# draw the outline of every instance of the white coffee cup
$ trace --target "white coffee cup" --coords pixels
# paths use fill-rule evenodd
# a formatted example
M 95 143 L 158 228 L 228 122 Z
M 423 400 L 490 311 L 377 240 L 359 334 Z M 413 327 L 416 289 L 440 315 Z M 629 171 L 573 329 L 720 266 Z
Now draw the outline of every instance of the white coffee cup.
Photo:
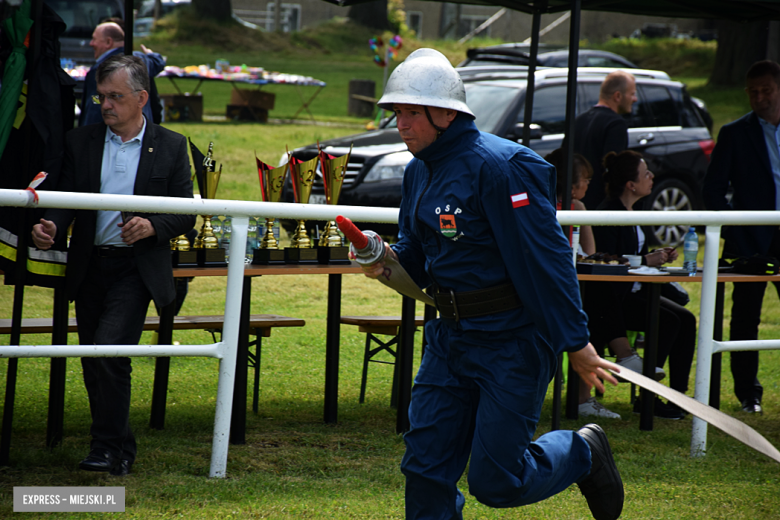
M 640 267 L 642 263 L 642 256 L 640 255 L 622 255 L 629 260 L 630 267 Z

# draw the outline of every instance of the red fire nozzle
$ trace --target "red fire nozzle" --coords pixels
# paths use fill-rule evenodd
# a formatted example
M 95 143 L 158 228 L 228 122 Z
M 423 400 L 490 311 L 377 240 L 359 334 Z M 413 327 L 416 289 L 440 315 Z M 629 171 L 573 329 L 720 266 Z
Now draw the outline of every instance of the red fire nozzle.
M 368 237 L 348 218 L 340 215 L 336 217 L 336 223 L 338 227 L 344 234 L 349 241 L 359 250 L 365 249 L 368 244 Z
M 350 248 L 355 257 L 355 261 L 362 265 L 372 265 L 384 259 L 385 249 L 384 241 L 374 231 L 362 231 L 353 224 L 351 220 L 340 215 L 336 217 L 336 224 L 341 231 L 351 243 Z

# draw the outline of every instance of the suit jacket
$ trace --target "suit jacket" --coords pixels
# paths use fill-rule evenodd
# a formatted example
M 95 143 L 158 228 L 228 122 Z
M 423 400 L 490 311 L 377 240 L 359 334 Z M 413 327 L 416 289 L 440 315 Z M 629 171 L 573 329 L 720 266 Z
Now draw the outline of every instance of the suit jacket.
M 741 118 L 722 127 L 719 133 L 717 144 L 713 151 L 703 189 L 704 202 L 708 210 L 776 210 L 776 190 L 765 140 L 758 117 L 751 112 Z M 731 226 L 724 228 L 723 234 L 725 239 L 724 256 L 751 256 L 755 254 L 767 254 L 776 228 L 772 226 Z M 733 193 L 730 203 L 726 197 L 730 184 Z
M 192 198 L 193 194 L 186 140 L 183 136 L 147 121 L 134 188 L 134 195 Z M 138 271 L 157 305 L 161 307 L 173 301 L 175 295 L 170 246 L 170 239 L 187 232 L 195 226 L 195 215 L 155 214 L 138 214 L 150 220 L 157 234 L 136 242 L 133 246 Z M 67 134 L 65 158 L 57 191 L 100 193 L 101 168 L 107 125 L 100 123 L 75 129 Z M 67 294 L 70 300 L 75 299 L 80 284 L 86 278 L 95 237 L 97 212 L 93 210 L 49 209 L 43 217 L 57 224 L 57 239 L 64 236 L 70 223 L 75 219 L 69 250 L 66 277 Z

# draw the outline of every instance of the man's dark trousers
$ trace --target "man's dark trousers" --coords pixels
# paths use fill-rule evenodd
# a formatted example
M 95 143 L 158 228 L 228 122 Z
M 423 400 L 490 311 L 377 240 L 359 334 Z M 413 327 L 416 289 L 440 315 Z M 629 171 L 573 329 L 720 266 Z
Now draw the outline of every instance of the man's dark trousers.
M 749 340 L 757 340 L 763 300 L 767 284 L 763 282 L 752 282 L 748 283 L 734 283 L 732 297 L 733 302 L 730 329 L 730 340 L 734 341 Z M 730 353 L 731 361 L 731 371 L 734 379 L 735 393 L 740 402 L 750 399 L 757 399 L 761 403 L 763 392 L 763 388 L 758 379 L 759 351 L 736 351 Z M 776 229 L 768 255 L 780 259 L 780 231 Z M 775 287 L 780 298 L 780 283 L 774 282 Z
M 137 345 L 140 339 L 151 296 L 138 272 L 134 258 L 100 258 L 93 252 L 89 268 L 90 275 L 81 283 L 76 300 L 76 311 L 79 327 L 79 340 L 82 345 Z M 91 450 L 108 450 L 115 458 L 134 462 L 137 451 L 135 439 L 129 424 L 129 412 L 131 393 L 131 361 L 129 357 L 109 358 L 81 358 L 85 384 L 88 394 L 92 418 L 91 435 Z

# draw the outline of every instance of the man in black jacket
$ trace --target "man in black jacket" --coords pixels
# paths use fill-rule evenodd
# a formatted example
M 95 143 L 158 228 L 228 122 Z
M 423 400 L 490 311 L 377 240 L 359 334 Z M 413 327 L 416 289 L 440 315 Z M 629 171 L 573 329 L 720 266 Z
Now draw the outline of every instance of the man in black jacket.
M 149 302 L 153 299 L 160 309 L 175 299 L 169 240 L 194 227 L 196 217 L 189 215 L 157 214 L 122 215 L 117 211 L 49 209 L 42 220 L 33 227 L 32 237 L 37 248 L 45 250 L 67 233 L 68 225 L 75 220 L 68 256 L 66 282 L 68 298 L 75 301 L 80 345 L 134 345 L 140 340 Z M 104 61 L 97 71 L 97 90 L 104 122 L 75 129 L 66 136 L 65 158 L 58 187 L 58 191 L 192 198 L 192 190 L 186 138 L 147 121 L 141 111 L 148 100 L 149 78 L 145 64 L 138 57 L 119 55 Z M 129 424 L 131 362 L 129 358 L 81 358 L 92 417 L 90 454 L 79 464 L 81 470 L 128 474 L 136 456 L 136 443 Z
M 706 208 L 712 210 L 780 210 L 780 65 L 770 60 L 754 63 L 746 75 L 746 88 L 752 111 L 739 119 L 721 128 L 704 184 L 703 192 Z M 723 252 L 724 258 L 747 257 L 754 255 L 770 255 L 780 259 L 780 231 L 777 226 L 736 226 L 724 228 L 725 243 Z M 757 340 L 762 305 L 766 282 L 734 283 L 730 340 Z M 731 369 L 734 380 L 735 393 L 745 412 L 762 413 L 761 401 L 763 389 L 757 377 L 759 361 L 758 351 L 731 352 Z M 726 199 L 730 185 L 732 192 L 731 200 Z M 780 295 L 780 284 L 774 284 Z
M 615 71 L 606 76 L 601 86 L 598 103 L 587 111 L 576 118 L 574 137 L 574 151 L 584 156 L 591 164 L 593 172 L 588 191 L 582 200 L 587 209 L 595 209 L 605 197 L 602 160 L 609 151 L 619 153 L 628 148 L 628 125 L 621 115 L 631 113 L 633 103 L 637 101 L 635 78 L 625 71 Z

